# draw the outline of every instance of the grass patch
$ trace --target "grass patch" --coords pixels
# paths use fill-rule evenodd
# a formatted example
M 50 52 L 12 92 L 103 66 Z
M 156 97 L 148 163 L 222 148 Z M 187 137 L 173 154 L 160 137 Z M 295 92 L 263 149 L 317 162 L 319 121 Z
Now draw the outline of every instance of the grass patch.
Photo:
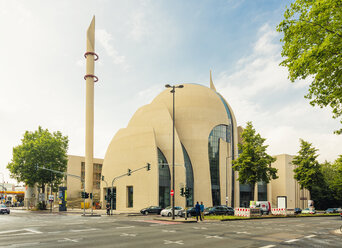
M 249 219 L 248 217 L 234 216 L 217 215 L 212 215 L 214 216 L 205 216 L 204 219 L 207 220 L 240 220 Z

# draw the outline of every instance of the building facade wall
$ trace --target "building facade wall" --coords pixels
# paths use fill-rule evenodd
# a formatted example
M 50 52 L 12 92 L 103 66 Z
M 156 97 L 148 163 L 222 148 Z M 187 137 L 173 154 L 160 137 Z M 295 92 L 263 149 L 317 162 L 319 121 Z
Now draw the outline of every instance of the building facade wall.
M 133 175 L 128 178 L 124 177 L 116 182 L 117 192 L 118 210 L 131 211 L 138 210 L 149 205 L 158 205 L 158 172 L 157 149 L 161 150 L 168 162 L 172 179 L 172 123 L 173 119 L 172 104 L 172 95 L 169 90 L 165 90 L 156 97 L 151 103 L 140 108 L 134 115 L 126 128 L 120 130 L 114 137 L 107 150 L 103 166 L 103 175 L 107 178 L 113 178 L 125 172 L 130 167 L 144 163 L 151 163 L 152 171 L 141 174 L 141 178 L 145 179 L 140 183 L 136 182 Z M 211 132 L 217 125 L 233 125 L 233 130 L 231 140 L 234 140 L 234 146 L 229 146 L 222 140 L 219 145 L 220 149 L 219 160 L 221 204 L 225 204 L 226 172 L 226 161 L 231 170 L 231 159 L 225 159 L 233 153 L 237 156 L 238 133 L 235 118 L 231 109 L 216 91 L 200 85 L 184 84 L 184 89 L 176 89 L 175 100 L 175 108 L 176 112 L 175 129 L 175 205 L 185 207 L 185 199 L 180 196 L 181 185 L 185 185 L 185 164 L 182 146 L 184 147 L 191 162 L 194 180 L 194 202 L 203 201 L 206 206 L 211 206 L 213 201 L 212 196 L 208 150 L 208 139 Z M 132 209 L 122 204 L 125 192 L 118 190 L 126 188 L 130 183 L 134 188 L 142 188 L 146 197 L 141 199 L 135 195 L 139 192 L 134 191 L 134 205 Z M 238 185 L 235 177 L 232 183 L 232 174 L 230 170 L 230 184 L 228 188 L 231 193 L 233 189 L 232 184 L 234 183 L 236 192 Z M 148 138 L 139 139 L 144 129 L 149 130 Z M 145 147 L 146 151 L 140 152 L 138 144 Z M 239 201 L 238 195 L 234 195 L 235 202 Z M 235 150 L 230 152 L 226 151 L 228 147 Z M 104 191 L 102 191 L 102 202 L 104 199 Z M 230 112 L 230 118 L 227 113 L 228 108 Z M 127 147 L 135 147 L 128 151 Z M 103 183 L 100 188 L 106 188 Z

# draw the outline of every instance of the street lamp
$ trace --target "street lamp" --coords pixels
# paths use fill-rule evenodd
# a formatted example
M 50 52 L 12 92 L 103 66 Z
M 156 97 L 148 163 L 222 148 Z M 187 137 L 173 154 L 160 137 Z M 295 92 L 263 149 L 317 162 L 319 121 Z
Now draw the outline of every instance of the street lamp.
M 173 95 L 173 139 L 172 158 L 172 189 L 173 193 L 172 198 L 172 219 L 175 219 L 175 209 L 174 211 L 175 203 L 175 162 L 174 164 L 175 156 L 175 89 L 177 88 L 181 88 L 185 87 L 183 85 L 173 86 L 166 84 L 165 87 L 168 88 L 172 88 L 172 90 L 170 91 Z

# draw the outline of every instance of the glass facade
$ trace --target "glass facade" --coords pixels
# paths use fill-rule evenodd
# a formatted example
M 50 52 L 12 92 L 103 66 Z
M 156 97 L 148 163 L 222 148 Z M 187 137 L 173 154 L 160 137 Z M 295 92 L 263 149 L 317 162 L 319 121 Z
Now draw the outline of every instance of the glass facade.
M 93 188 L 96 189 L 100 189 L 101 177 L 102 168 L 102 164 L 94 163 L 93 164 Z M 84 180 L 85 174 L 85 162 L 81 162 L 81 179 Z M 83 189 L 83 184 L 81 181 L 81 189 Z
M 250 205 L 250 201 L 252 201 L 252 199 L 251 186 L 246 184 L 240 184 L 240 207 L 249 207 Z
M 171 180 L 170 171 L 168 163 L 164 155 L 158 147 L 158 157 L 159 177 L 159 206 L 163 208 L 170 206 L 170 192 L 171 188 L 170 184 Z
M 133 186 L 127 186 L 127 206 L 128 208 L 132 208 L 133 206 Z
M 194 184 L 193 173 L 192 164 L 189 156 L 183 144 L 182 143 L 182 147 L 184 158 L 186 173 L 186 187 L 190 189 L 190 195 L 187 199 L 186 203 L 187 207 L 194 206 Z
M 233 140 L 231 139 L 232 131 L 231 125 L 219 125 L 214 127 L 209 136 L 208 143 L 209 160 L 210 168 L 211 185 L 212 193 L 212 202 L 213 206 L 221 205 L 220 184 L 219 158 L 219 140 L 222 139 L 229 143 Z
M 264 182 L 258 182 L 258 201 L 267 201 L 267 184 Z

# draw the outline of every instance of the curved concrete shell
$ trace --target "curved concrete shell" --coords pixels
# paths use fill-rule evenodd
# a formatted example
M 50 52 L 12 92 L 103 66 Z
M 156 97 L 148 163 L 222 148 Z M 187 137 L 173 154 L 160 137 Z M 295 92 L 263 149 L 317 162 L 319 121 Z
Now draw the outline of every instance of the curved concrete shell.
M 175 205 L 184 207 L 186 203 L 184 197 L 180 196 L 180 189 L 184 186 L 191 188 L 191 196 L 186 205 L 191 205 L 199 201 L 203 201 L 205 206 L 225 204 L 239 206 L 239 187 L 236 181 L 237 176 L 232 174 L 231 161 L 238 153 L 237 149 L 238 135 L 235 117 L 232 110 L 221 95 L 217 93 L 211 81 L 211 89 L 201 85 L 189 84 L 184 84 L 184 88 L 176 89 L 175 100 Z M 167 205 L 169 200 L 167 195 L 170 189 L 165 182 L 165 174 L 165 170 L 169 169 L 172 179 L 172 124 L 173 120 L 172 103 L 172 95 L 168 88 L 162 92 L 149 104 L 138 109 L 131 119 L 127 127 L 119 130 L 112 140 L 107 150 L 104 160 L 102 173 L 107 183 L 102 183 L 102 203 L 106 192 L 106 188 L 111 186 L 113 178 L 126 174 L 129 168 L 133 171 L 150 163 L 152 167 L 150 171 L 143 169 L 115 180 L 113 185 L 116 189 L 116 209 L 137 211 L 150 205 Z

